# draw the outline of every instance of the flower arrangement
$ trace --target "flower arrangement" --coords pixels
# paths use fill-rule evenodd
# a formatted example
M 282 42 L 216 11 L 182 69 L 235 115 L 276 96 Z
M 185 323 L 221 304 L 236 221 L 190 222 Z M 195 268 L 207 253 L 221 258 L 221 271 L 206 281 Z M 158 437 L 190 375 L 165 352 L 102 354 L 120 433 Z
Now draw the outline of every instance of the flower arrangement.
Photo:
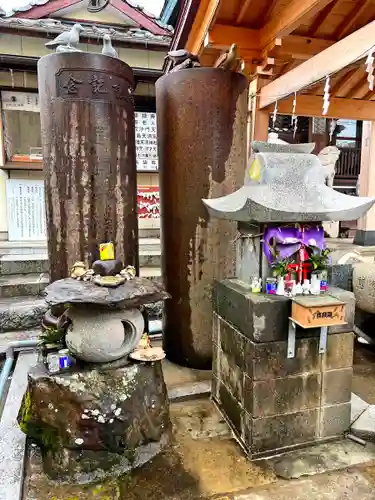
M 276 261 L 272 264 L 273 274 L 276 277 L 284 277 L 289 273 L 288 269 L 289 263 L 290 265 L 289 259 L 282 259 L 284 260 L 280 260 Z
M 326 271 L 329 266 L 330 262 L 330 257 L 331 249 L 327 248 L 321 251 L 311 254 L 308 260 L 311 263 L 312 267 L 312 272 L 314 273 L 318 273 L 322 271 Z

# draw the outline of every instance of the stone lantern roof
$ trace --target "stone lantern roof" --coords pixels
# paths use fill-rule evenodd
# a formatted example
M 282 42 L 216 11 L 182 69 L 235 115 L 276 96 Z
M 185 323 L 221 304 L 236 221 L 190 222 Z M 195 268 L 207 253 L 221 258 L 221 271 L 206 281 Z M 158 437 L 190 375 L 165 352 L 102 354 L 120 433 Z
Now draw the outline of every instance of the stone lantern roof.
M 352 196 L 340 193 L 325 184 L 325 170 L 319 158 L 312 154 L 300 152 L 293 152 L 293 145 L 287 145 L 288 152 L 276 152 L 284 149 L 285 145 L 264 143 L 264 148 L 258 146 L 262 143 L 257 143 L 253 145 L 254 154 L 249 172 L 250 182 L 232 194 L 215 199 L 207 199 L 203 200 L 211 216 L 235 221 L 265 223 L 308 222 L 355 220 L 363 216 L 375 204 L 375 198 L 368 198 Z M 313 145 L 298 145 L 301 151 L 301 146 L 305 146 L 312 151 Z M 272 152 L 256 152 L 260 149 Z

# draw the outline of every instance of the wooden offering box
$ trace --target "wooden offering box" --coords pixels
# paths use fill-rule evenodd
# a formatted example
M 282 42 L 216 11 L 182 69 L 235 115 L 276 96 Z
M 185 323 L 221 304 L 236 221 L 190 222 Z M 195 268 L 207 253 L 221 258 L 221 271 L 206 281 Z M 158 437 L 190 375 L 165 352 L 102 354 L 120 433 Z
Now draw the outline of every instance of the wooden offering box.
M 345 324 L 345 303 L 329 295 L 315 296 L 310 295 L 297 297 L 292 300 L 292 308 L 291 319 L 297 324 L 305 328 L 312 328 L 330 326 Z

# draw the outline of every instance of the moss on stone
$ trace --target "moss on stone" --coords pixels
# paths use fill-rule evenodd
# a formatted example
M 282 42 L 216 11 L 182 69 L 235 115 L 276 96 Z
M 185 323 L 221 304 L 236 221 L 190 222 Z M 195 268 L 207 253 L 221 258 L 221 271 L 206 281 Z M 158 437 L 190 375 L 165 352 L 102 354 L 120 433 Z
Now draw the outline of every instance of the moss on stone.
M 18 422 L 21 430 L 26 434 L 28 434 L 28 423 L 30 419 L 31 411 L 31 396 L 29 391 L 26 391 L 23 398 L 18 418 Z
M 32 421 L 31 414 L 32 404 L 30 391 L 26 391 L 24 395 L 18 418 L 19 428 L 42 448 L 53 450 L 56 450 L 59 446 L 58 430 L 46 423 L 40 424 L 36 422 Z

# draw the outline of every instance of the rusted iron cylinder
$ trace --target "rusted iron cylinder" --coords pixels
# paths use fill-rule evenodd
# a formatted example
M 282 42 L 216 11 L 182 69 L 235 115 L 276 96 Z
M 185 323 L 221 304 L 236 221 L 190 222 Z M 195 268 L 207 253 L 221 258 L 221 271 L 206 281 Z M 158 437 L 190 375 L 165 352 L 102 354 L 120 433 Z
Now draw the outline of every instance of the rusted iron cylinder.
M 120 60 L 98 54 L 76 53 L 60 53 L 42 57 L 38 64 L 38 72 L 46 198 L 48 246 L 51 281 L 67 276 L 74 262 L 80 260 L 90 265 L 98 256 L 98 243 L 112 241 L 115 245 L 116 255 L 125 264 L 138 266 L 138 247 L 137 202 L 134 109 L 131 92 L 134 87 L 134 78 L 131 68 Z
M 156 86 L 161 197 L 162 244 L 162 263 L 165 285 L 172 298 L 166 302 L 163 338 L 164 348 L 170 361 L 195 368 L 210 368 L 212 360 L 212 286 L 214 280 L 235 275 L 235 247 L 236 223 L 215 219 L 210 220 L 201 198 L 218 197 L 232 192 L 242 186 L 246 164 L 247 112 L 248 106 L 246 77 L 237 73 L 211 68 L 196 68 L 169 73 L 158 80 Z

